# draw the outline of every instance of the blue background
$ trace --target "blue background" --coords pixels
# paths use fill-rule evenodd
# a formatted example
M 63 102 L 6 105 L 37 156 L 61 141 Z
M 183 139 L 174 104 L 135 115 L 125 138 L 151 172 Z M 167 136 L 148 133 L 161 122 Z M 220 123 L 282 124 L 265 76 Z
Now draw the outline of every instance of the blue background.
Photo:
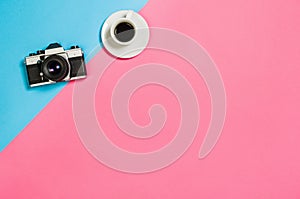
M 0 0 L 0 62 L 1 60 L 0 76 L 0 151 L 4 149 L 41 110 L 54 98 L 67 83 L 61 83 L 39 87 L 29 88 L 25 71 L 24 58 L 31 52 L 46 48 L 51 42 L 59 42 L 66 49 L 73 45 L 78 45 L 84 50 L 87 62 L 92 58 L 93 54 L 100 50 L 100 28 L 106 18 L 115 11 L 123 9 L 131 9 L 138 12 L 145 4 L 148 0 L 122 0 L 98 1 L 94 0 L 90 1 L 62 1 L 56 0 L 48 1 L 34 0 L 30 1 L 10 0 Z

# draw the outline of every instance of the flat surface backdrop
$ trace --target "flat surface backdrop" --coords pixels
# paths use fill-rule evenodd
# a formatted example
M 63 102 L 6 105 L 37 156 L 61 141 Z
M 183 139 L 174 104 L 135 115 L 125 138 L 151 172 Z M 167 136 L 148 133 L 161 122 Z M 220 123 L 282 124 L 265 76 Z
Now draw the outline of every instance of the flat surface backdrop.
M 300 115 L 300 2 L 296 0 L 238 0 L 218 1 L 188 0 L 110 1 L 31 1 L 30 2 L 1 0 L 0 5 L 0 58 L 1 62 L 0 79 L 0 198 L 91 198 L 231 198 L 242 199 L 277 198 L 300 199 L 300 194 L 300 125 L 299 121 Z M 127 60 L 118 60 L 111 64 L 102 76 L 95 92 L 95 109 L 98 120 L 108 138 L 116 145 L 127 150 L 139 153 L 153 151 L 161 148 L 174 137 L 180 125 L 180 109 L 176 97 L 167 89 L 158 85 L 147 85 L 137 90 L 132 96 L 129 103 L 129 111 L 134 121 L 141 126 L 147 125 L 150 121 L 147 111 L 154 104 L 162 104 L 167 114 L 167 119 L 165 125 L 159 134 L 149 139 L 138 139 L 125 135 L 114 122 L 111 108 L 110 99 L 113 87 L 123 74 L 137 66 L 153 62 L 167 65 L 177 71 L 188 80 L 196 95 L 201 113 L 198 132 L 192 145 L 176 162 L 165 168 L 151 173 L 139 174 L 124 173 L 110 168 L 96 160 L 86 149 L 80 141 L 73 118 L 72 106 L 73 82 L 28 89 L 23 62 L 28 53 L 44 48 L 50 43 L 58 41 L 67 49 L 72 45 L 79 45 L 84 49 L 87 59 L 88 77 L 93 78 L 93 71 L 103 63 L 99 58 L 102 52 L 99 35 L 101 26 L 107 16 L 120 9 L 132 9 L 140 13 L 147 21 L 150 27 L 168 28 L 184 34 L 203 46 L 217 65 L 224 82 L 227 98 L 227 111 L 225 124 L 220 139 L 211 153 L 203 159 L 198 159 L 198 152 L 208 127 L 211 115 L 210 95 L 203 80 L 190 64 L 184 61 L 180 57 L 165 51 L 147 49 L 137 57 Z

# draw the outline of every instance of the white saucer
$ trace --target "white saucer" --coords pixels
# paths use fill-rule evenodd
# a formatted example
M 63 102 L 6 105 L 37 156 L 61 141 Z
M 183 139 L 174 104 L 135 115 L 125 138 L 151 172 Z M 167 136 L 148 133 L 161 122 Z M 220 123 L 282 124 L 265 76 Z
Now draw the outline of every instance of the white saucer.
M 116 12 L 109 16 L 104 23 L 102 27 L 101 34 L 101 39 L 103 44 L 107 51 L 113 55 L 114 56 L 120 58 L 131 58 L 138 55 L 139 54 L 145 49 L 148 43 L 150 34 L 149 32 L 149 28 L 147 23 L 143 17 L 137 13 L 130 10 L 123 10 Z M 133 12 L 131 17 L 130 18 L 134 23 L 136 27 L 135 36 L 133 42 L 128 45 L 121 45 L 116 43 L 111 37 L 110 33 L 110 29 L 113 23 L 118 19 L 126 17 L 128 12 Z

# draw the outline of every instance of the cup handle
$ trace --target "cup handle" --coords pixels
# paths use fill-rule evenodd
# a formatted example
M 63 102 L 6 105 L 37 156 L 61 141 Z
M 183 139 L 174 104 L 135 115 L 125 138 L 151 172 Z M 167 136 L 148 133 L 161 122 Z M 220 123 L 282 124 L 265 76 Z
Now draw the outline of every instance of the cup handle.
M 132 16 L 134 12 L 135 11 L 129 10 L 127 13 L 125 18 L 130 19 Z

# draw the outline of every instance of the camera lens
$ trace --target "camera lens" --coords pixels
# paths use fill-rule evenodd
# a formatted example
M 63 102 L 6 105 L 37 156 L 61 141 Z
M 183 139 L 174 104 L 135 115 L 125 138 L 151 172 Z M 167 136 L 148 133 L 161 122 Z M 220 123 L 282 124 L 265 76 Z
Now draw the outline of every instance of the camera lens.
M 67 61 L 62 57 L 57 55 L 53 55 L 48 57 L 47 57 L 43 63 L 42 64 L 42 70 L 44 74 L 44 76 L 50 80 L 55 81 L 60 81 L 64 79 L 67 76 L 69 68 L 68 65 Z
M 135 30 L 133 25 L 127 22 L 120 22 L 115 28 L 114 33 L 117 39 L 121 42 L 128 42 L 133 39 L 133 38 L 135 34 Z
M 57 61 L 53 60 L 55 61 L 50 61 L 47 66 L 47 69 L 50 75 L 53 76 L 60 74 L 62 70 L 62 68 L 61 64 Z

